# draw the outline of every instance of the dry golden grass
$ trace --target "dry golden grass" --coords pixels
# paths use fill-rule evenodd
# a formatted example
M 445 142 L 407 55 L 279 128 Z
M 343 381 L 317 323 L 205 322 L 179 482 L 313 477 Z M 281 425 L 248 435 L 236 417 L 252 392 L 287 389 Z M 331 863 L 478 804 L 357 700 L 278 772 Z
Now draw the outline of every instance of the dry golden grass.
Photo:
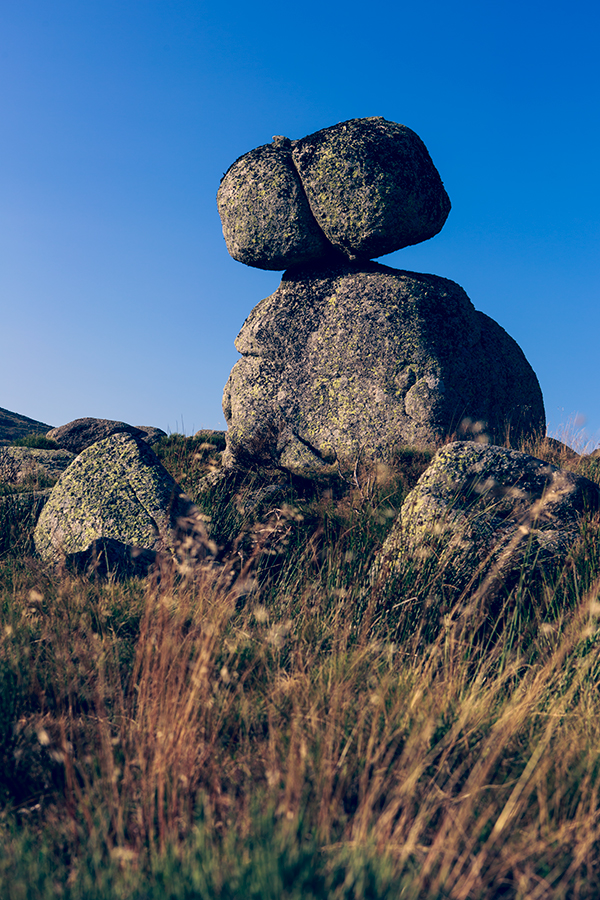
M 173 886 L 161 896 L 217 896 L 471 898 L 592 898 L 600 894 L 599 848 L 600 724 L 600 559 L 598 518 L 588 520 L 564 568 L 553 575 L 521 582 L 505 596 L 492 621 L 483 583 L 449 603 L 439 616 L 431 598 L 444 598 L 443 574 L 408 562 L 387 598 L 364 591 L 371 558 L 389 527 L 389 517 L 416 475 L 353 472 L 344 491 L 303 497 L 292 487 L 254 518 L 245 513 L 257 482 L 235 488 L 228 550 L 216 559 L 164 565 L 152 578 L 119 584 L 65 576 L 59 579 L 32 563 L 2 562 L 1 689 L 6 716 L 1 737 L 5 776 L 4 854 L 0 868 L 1 896 L 27 896 L 25 863 L 43 874 L 39 853 L 54 861 L 46 880 L 67 896 L 150 896 L 168 869 Z M 260 850 L 257 837 L 265 819 L 271 823 Z

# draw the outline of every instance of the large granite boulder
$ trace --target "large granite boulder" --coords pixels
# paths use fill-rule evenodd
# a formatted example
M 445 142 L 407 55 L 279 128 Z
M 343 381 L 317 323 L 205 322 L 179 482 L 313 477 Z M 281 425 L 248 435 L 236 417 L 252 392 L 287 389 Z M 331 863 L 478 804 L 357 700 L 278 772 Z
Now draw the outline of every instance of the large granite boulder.
M 243 357 L 235 364 L 224 392 L 223 409 L 229 428 L 224 463 L 229 466 L 274 465 L 305 476 L 327 470 L 338 461 L 385 456 L 393 446 L 436 447 L 449 436 L 468 426 L 474 437 L 503 443 L 509 430 L 513 438 L 545 431 L 544 405 L 537 378 L 515 341 L 489 317 L 476 311 L 463 289 L 448 279 L 392 269 L 375 263 L 340 266 L 286 272 L 276 293 L 260 302 L 248 317 L 235 343 Z
M 251 266 L 276 270 L 315 262 L 340 255 L 342 259 L 370 259 L 431 238 L 441 230 L 450 210 L 450 202 L 438 173 L 423 142 L 410 128 L 379 117 L 352 120 L 321 130 L 293 143 L 285 137 L 276 137 L 271 145 L 261 146 L 239 158 L 224 175 L 217 194 L 217 203 L 228 251 L 235 259 Z
M 248 265 L 269 270 L 279 270 L 325 257 L 331 249 L 313 216 L 292 161 L 291 142 L 283 137 L 272 144 L 259 147 L 238 159 L 223 176 L 217 195 L 217 203 L 228 251 L 233 258 Z
M 415 132 L 403 125 L 388 121 L 381 116 L 351 120 L 321 130 L 293 143 L 293 160 L 301 179 L 312 213 L 328 240 L 350 259 L 370 259 L 431 238 L 441 230 L 452 207 L 439 175 L 424 144 Z
M 486 574 L 493 563 L 495 573 L 507 578 L 520 572 L 525 561 L 535 566 L 562 561 L 578 535 L 582 515 L 600 508 L 600 491 L 595 483 L 524 453 L 497 446 L 458 441 L 441 448 L 406 500 L 374 566 L 374 572 L 388 578 L 403 557 L 435 558 L 439 567 L 445 569 L 445 583 L 462 589 L 476 576 Z
M 95 443 L 79 454 L 57 482 L 36 526 L 34 537 L 37 552 L 46 561 L 57 561 L 72 558 L 81 559 L 97 550 L 99 541 L 109 562 L 114 561 L 120 566 L 127 557 L 143 555 L 145 562 L 159 551 L 171 551 L 176 544 L 180 519 L 192 513 L 191 501 L 182 496 L 180 487 L 164 468 L 150 447 L 143 441 L 129 434 L 121 432 Z
M 90 417 L 79 418 L 59 427 L 51 429 L 45 436 L 49 439 L 55 441 L 58 446 L 73 453 L 79 453 L 93 444 L 117 433 L 127 433 L 144 439 L 145 435 L 143 430 L 123 422 Z

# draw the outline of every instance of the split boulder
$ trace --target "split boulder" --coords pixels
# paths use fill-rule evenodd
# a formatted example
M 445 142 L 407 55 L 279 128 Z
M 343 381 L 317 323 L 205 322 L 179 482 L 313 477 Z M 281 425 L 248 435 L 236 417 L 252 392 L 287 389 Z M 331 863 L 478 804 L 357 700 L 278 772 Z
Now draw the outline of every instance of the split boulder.
M 439 175 L 423 142 L 410 128 L 379 117 L 350 120 L 321 130 L 297 141 L 277 136 L 271 145 L 264 145 L 240 157 L 223 176 L 217 195 L 217 203 L 228 250 L 234 259 L 251 266 L 275 270 L 313 263 L 338 256 L 342 259 L 370 259 L 431 238 L 441 230 L 450 210 L 450 202 Z

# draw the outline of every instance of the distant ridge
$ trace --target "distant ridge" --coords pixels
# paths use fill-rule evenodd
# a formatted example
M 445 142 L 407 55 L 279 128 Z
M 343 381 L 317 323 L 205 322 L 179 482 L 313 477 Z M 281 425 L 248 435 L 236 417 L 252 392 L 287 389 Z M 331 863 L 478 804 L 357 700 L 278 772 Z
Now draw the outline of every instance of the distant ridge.
M 53 426 L 41 422 L 8 410 L 0 408 L 0 444 L 9 444 L 15 440 L 29 434 L 36 433 L 46 434 Z

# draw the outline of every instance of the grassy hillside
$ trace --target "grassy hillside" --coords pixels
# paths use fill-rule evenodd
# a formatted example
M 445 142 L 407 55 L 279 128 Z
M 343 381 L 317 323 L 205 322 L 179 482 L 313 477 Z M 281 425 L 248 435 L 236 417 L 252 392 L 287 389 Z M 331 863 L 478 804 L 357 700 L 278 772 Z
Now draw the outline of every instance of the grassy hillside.
M 509 590 L 485 580 L 460 597 L 434 563 L 407 558 L 393 583 L 369 583 L 369 567 L 406 495 L 428 463 L 429 455 L 404 451 L 385 469 L 344 471 L 333 483 L 306 484 L 269 473 L 218 479 L 207 489 L 203 476 L 219 467 L 219 436 L 192 439 L 174 435 L 157 446 L 164 463 L 203 510 L 206 522 L 173 563 L 165 563 L 148 578 L 117 583 L 45 568 L 32 555 L 30 512 L 14 500 L 0 503 L 0 896 L 10 898 L 334 898 L 456 898 L 594 898 L 600 895 L 600 553 L 598 517 L 587 519 L 564 567 L 534 577 L 527 573 Z M 600 482 L 600 460 L 580 459 L 569 466 Z M 556 463 L 557 449 L 533 448 Z

